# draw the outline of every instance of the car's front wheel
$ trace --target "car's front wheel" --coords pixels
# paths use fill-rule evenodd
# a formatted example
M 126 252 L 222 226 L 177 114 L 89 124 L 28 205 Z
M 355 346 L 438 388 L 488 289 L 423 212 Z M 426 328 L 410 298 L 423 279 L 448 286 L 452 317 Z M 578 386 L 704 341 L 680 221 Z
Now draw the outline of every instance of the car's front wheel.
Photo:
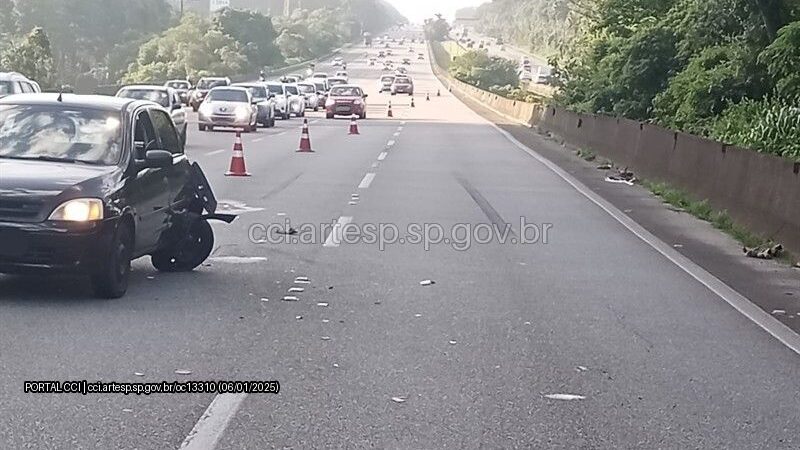
M 113 299 L 123 297 L 127 290 L 128 286 L 133 248 L 133 233 L 130 226 L 124 223 L 119 226 L 116 232 L 111 245 L 105 258 L 102 269 L 92 275 L 91 280 L 94 293 L 97 297 Z
M 332 113 L 326 113 L 326 118 L 328 119 L 332 119 L 334 118 L 334 114 Z
M 151 255 L 151 262 L 156 269 L 163 272 L 185 272 L 193 270 L 204 262 L 211 253 L 214 243 L 214 238 L 213 231 L 207 220 L 201 219 L 197 219 L 192 225 L 183 240 L 171 248 L 161 250 Z
M 206 126 L 202 124 L 198 124 L 198 130 L 202 132 L 206 131 L 207 127 Z

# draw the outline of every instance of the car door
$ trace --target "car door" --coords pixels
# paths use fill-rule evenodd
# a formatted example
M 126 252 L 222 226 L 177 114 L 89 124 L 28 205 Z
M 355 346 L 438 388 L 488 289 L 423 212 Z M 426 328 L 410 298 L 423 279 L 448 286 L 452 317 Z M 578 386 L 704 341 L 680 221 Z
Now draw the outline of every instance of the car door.
M 168 178 L 169 170 L 160 168 L 141 168 L 135 175 L 134 185 L 131 190 L 130 203 L 135 212 L 136 222 L 136 254 L 146 254 L 156 248 L 159 238 L 167 226 L 167 214 L 170 203 L 170 188 Z M 134 157 L 138 160 L 144 160 L 146 152 L 150 150 L 159 150 L 161 145 L 150 117 L 149 107 L 142 107 L 134 115 L 134 146 Z
M 194 192 L 190 184 L 191 176 L 191 167 L 182 147 L 178 134 L 168 114 L 163 110 L 152 108 L 149 113 L 154 127 L 158 136 L 159 149 L 166 150 L 172 154 L 173 158 L 172 166 L 164 169 L 167 174 L 169 189 L 169 206 L 166 212 L 166 228 L 171 227 L 178 215 L 184 214 L 188 208 Z
M 179 96 L 176 92 L 173 92 L 171 98 L 171 116 L 175 125 L 179 132 L 179 133 L 183 133 L 186 126 L 186 114 L 185 110 L 182 106 Z

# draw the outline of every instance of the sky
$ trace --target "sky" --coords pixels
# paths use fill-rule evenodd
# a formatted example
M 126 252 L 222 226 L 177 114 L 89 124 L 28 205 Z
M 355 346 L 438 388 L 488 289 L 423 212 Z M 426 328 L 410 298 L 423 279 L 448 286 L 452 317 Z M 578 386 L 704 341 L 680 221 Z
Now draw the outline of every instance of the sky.
M 436 13 L 442 13 L 449 21 L 453 18 L 456 10 L 464 7 L 477 6 L 490 0 L 388 0 L 388 2 L 395 6 L 401 13 L 414 23 L 421 23 L 426 18 L 432 17 Z

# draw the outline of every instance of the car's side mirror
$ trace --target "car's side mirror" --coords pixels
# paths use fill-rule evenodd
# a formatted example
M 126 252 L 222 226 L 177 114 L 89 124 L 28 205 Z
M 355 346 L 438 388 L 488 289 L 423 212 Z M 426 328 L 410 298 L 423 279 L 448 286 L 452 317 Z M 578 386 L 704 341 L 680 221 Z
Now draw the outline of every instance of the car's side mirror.
M 368 94 L 363 94 L 363 98 L 366 99 L 368 96 Z
M 145 167 L 150 168 L 164 168 L 169 167 L 173 164 L 173 160 L 171 152 L 164 150 L 150 150 L 145 153 L 145 158 L 143 161 Z
M 270 99 L 274 99 L 276 96 L 276 94 L 274 93 L 269 93 L 268 98 Z
M 178 110 L 182 108 L 182 104 L 180 103 L 174 103 L 172 106 L 171 110 L 173 111 Z

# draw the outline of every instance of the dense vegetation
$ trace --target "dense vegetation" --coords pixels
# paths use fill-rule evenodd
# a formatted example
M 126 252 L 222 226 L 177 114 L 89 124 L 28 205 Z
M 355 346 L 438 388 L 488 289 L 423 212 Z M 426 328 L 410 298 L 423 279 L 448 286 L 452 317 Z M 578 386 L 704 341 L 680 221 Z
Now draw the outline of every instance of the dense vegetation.
M 553 60 L 560 93 L 555 99 L 559 103 L 576 111 L 609 114 L 658 123 L 665 126 L 792 158 L 800 158 L 800 23 L 800 0 L 496 0 L 478 9 L 481 27 L 487 34 L 502 37 L 542 53 L 558 47 Z
M 498 57 L 492 57 L 488 56 L 487 52 L 479 50 L 471 50 L 459 56 L 455 57 L 449 68 L 450 72 L 455 78 L 472 85 L 485 89 L 509 86 L 509 89 L 517 86 L 519 82 L 518 76 L 516 72 L 517 68 L 516 64 L 512 61 Z
M 227 9 L 208 19 L 188 14 L 181 18 L 162 0 L 0 0 L 0 62 L 3 70 L 15 70 L 36 79 L 46 88 L 91 79 L 95 84 L 114 83 L 121 79 L 139 82 L 156 81 L 174 77 L 191 77 L 213 72 L 231 75 L 253 71 L 260 67 L 280 65 L 321 55 L 366 31 L 381 31 L 404 20 L 398 12 L 382 0 L 321 0 L 303 3 L 310 10 L 297 10 L 289 17 L 270 17 L 255 12 Z

